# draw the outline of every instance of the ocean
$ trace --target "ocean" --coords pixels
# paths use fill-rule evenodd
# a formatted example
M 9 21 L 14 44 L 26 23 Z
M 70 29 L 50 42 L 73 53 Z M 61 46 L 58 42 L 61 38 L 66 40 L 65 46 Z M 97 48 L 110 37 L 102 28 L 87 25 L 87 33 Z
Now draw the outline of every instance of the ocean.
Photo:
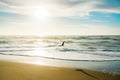
M 97 36 L 82 36 L 75 35 L 71 36 L 47 36 L 43 37 L 33 36 L 0 36 L 0 55 L 9 56 L 14 56 L 19 57 L 17 56 L 28 57 L 34 57 L 33 59 L 38 58 L 36 59 L 40 59 L 42 58 L 45 63 L 45 60 L 46 62 L 46 64 L 54 65 L 71 67 L 80 68 L 86 68 L 100 71 L 107 72 L 115 74 L 120 74 L 120 37 L 119 35 L 115 35 Z M 61 46 L 61 45 L 63 41 L 65 41 L 64 46 Z M 4 57 L 0 57 L 2 60 L 3 58 Z

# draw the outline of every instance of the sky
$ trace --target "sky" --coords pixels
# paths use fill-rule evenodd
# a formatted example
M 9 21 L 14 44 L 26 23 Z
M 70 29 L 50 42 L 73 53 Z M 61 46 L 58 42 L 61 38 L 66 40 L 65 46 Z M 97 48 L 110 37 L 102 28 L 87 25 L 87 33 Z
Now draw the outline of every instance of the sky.
M 0 0 L 0 35 L 35 35 L 39 36 L 52 35 L 120 35 L 120 0 Z

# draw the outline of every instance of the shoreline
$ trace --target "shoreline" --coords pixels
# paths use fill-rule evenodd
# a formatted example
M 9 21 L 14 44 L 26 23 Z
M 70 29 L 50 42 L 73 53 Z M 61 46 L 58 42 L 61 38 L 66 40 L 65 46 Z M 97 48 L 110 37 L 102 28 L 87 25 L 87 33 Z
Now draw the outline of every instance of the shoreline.
M 40 57 L 28 57 L 24 56 L 8 55 L 0 55 L 0 62 L 1 60 L 4 61 L 9 61 L 21 63 L 32 64 L 39 65 L 48 66 L 59 67 L 74 68 L 81 69 L 85 69 L 95 71 L 106 73 L 116 75 L 120 75 L 119 68 L 120 62 L 118 61 L 108 61 L 102 62 L 86 61 L 70 61 L 58 60 L 46 58 Z
M 115 75 L 107 73 L 106 73 L 95 71 L 83 69 L 74 68 L 60 67 L 47 66 L 43 65 L 32 64 L 19 62 L 15 62 L 4 60 L 0 60 L 0 80 L 120 80 L 120 75 Z
M 120 59 L 111 59 L 99 60 L 100 59 L 96 60 L 87 60 L 89 59 L 85 60 L 73 59 L 69 59 L 61 58 L 53 57 L 41 56 L 37 56 L 27 55 L 23 55 L 11 54 L 0 54 L 1 55 L 14 56 L 27 57 L 34 57 L 41 58 L 52 59 L 56 60 L 69 61 L 88 61 L 95 62 L 99 62 L 112 61 L 120 61 Z

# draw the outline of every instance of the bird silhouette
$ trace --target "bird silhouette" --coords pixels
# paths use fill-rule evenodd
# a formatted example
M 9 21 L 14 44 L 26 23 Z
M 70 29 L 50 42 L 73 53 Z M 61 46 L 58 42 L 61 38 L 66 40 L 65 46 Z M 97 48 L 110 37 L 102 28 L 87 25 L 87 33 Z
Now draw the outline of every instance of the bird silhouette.
M 64 40 L 60 46 L 64 46 L 65 41 Z

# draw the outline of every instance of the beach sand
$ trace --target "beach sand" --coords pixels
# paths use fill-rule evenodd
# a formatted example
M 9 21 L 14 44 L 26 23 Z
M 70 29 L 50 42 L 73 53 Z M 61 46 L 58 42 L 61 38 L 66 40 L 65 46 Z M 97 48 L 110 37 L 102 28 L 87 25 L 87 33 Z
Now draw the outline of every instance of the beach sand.
M 81 69 L 67 68 L 56 67 L 48 66 L 39 65 L 31 64 L 24 63 L 14 62 L 4 61 L 0 61 L 0 80 L 120 80 L 120 75 L 114 75 L 106 73 L 99 72 L 88 70 Z

